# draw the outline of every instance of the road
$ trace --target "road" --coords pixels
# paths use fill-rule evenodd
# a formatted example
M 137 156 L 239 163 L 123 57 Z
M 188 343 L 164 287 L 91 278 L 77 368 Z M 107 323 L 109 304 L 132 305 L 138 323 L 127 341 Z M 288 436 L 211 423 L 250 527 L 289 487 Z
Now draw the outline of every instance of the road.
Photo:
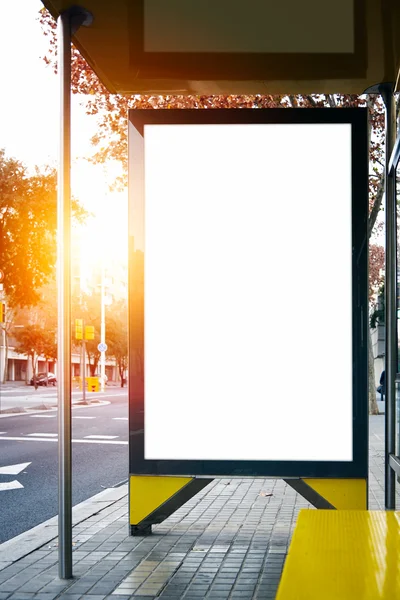
M 49 386 L 50 387 L 39 386 L 37 390 L 32 386 L 9 384 L 0 384 L 0 413 L 14 408 L 19 409 L 25 408 L 30 409 L 44 405 L 49 406 L 57 406 L 57 387 Z M 118 396 L 126 396 L 127 392 L 126 388 L 114 387 L 106 387 L 105 392 L 86 393 L 87 400 L 92 399 L 101 399 L 111 394 Z M 77 402 L 82 399 L 82 392 L 77 389 L 72 389 L 72 402 Z
M 58 478 L 57 409 L 53 409 L 27 413 L 0 415 L 0 544 L 58 514 Z M 112 388 L 98 395 L 104 403 L 87 406 L 73 404 L 72 413 L 72 497 L 74 506 L 106 488 L 117 485 L 128 478 L 128 402 L 126 389 Z M 41 393 L 48 401 L 55 390 L 45 390 Z M 4 401 L 5 389 L 1 397 Z M 90 398 L 95 399 L 95 393 Z

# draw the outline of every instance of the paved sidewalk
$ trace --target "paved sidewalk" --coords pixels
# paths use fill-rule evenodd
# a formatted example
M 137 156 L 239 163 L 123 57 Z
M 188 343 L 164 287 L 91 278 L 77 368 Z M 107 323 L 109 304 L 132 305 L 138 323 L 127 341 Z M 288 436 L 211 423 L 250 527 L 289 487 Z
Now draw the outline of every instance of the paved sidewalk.
M 55 599 L 84 600 L 151 600 L 156 598 L 173 600 L 226 599 L 274 599 L 298 512 L 302 508 L 314 509 L 281 480 L 267 479 L 221 479 L 213 482 L 163 523 L 153 527 L 153 535 L 146 537 L 130 537 L 128 530 L 127 503 L 127 485 L 102 493 L 93 506 L 88 500 L 75 510 L 73 536 L 74 580 L 64 581 L 58 579 L 58 557 L 55 519 L 0 546 L 0 600 L 51 600 Z M 383 433 L 384 416 L 370 417 L 370 509 L 384 508 Z

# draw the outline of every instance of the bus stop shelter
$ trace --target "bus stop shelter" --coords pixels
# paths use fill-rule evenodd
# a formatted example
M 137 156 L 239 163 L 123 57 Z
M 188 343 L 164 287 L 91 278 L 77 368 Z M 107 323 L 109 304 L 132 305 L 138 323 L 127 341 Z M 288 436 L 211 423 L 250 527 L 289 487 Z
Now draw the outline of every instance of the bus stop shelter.
M 61 87 L 61 131 L 58 210 L 59 219 L 58 272 L 59 302 L 58 340 L 59 352 L 59 492 L 60 576 L 71 577 L 71 467 L 70 430 L 71 396 L 70 363 L 70 303 L 69 253 L 70 247 L 70 45 L 72 41 L 110 92 L 124 94 L 310 94 L 314 93 L 381 94 L 386 105 L 386 170 L 385 193 L 386 229 L 385 323 L 386 341 L 386 509 L 395 510 L 396 475 L 400 474 L 399 449 L 396 445 L 396 405 L 395 382 L 397 367 L 397 276 L 396 171 L 400 154 L 400 140 L 396 135 L 395 93 L 399 91 L 400 43 L 400 6 L 393 0 L 340 0 L 330 5 L 315 0 L 299 3 L 295 0 L 280 4 L 257 0 L 249 7 L 238 1 L 190 3 L 180 0 L 167 3 L 160 0 L 118 0 L 114 2 L 87 0 L 80 6 L 66 0 L 42 0 L 59 24 L 59 72 Z M 352 211 L 349 220 L 353 226 L 350 293 L 352 302 L 351 359 L 352 457 L 332 461 L 359 465 L 353 469 L 329 468 L 321 471 L 312 459 L 304 469 L 289 471 L 278 457 L 268 463 L 256 455 L 257 469 L 236 468 L 226 457 L 216 462 L 212 452 L 208 458 L 194 452 L 195 463 L 182 451 L 177 461 L 173 450 L 164 456 L 155 445 L 146 450 L 146 430 L 150 420 L 144 415 L 147 368 L 144 359 L 148 331 L 143 308 L 151 315 L 144 298 L 146 272 L 140 245 L 140 227 L 143 233 L 143 204 L 150 210 L 147 169 L 151 162 L 146 139 L 167 131 L 169 126 L 226 124 L 272 124 L 274 117 L 223 116 L 177 115 L 130 115 L 130 278 L 129 282 L 130 342 L 129 382 L 131 507 L 129 520 L 133 533 L 144 530 L 167 515 L 216 475 L 241 474 L 285 477 L 302 493 L 315 494 L 314 499 L 335 507 L 331 494 L 355 502 L 366 496 L 367 350 L 368 306 L 366 302 L 366 232 L 367 180 L 366 115 L 357 117 L 338 116 L 337 124 L 350 124 L 352 133 L 350 146 Z M 321 124 L 325 117 L 312 116 L 310 121 Z M 297 111 L 290 124 L 303 119 Z M 171 144 L 174 134 L 163 143 Z M 350 493 L 349 481 L 355 484 Z

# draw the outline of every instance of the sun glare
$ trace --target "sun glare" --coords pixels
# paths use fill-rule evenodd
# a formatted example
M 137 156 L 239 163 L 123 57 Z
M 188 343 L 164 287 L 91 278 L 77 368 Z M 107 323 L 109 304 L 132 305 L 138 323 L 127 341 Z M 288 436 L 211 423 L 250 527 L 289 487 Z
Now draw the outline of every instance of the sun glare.
M 118 262 L 122 265 L 127 264 L 127 191 L 111 192 L 109 187 L 122 170 L 118 165 L 112 165 L 105 168 L 99 165 L 89 165 L 81 161 L 75 161 L 72 167 L 72 192 L 74 196 L 90 214 L 85 223 L 75 229 L 79 232 L 80 242 L 81 265 L 90 265 L 95 266 L 100 262 L 105 263 Z

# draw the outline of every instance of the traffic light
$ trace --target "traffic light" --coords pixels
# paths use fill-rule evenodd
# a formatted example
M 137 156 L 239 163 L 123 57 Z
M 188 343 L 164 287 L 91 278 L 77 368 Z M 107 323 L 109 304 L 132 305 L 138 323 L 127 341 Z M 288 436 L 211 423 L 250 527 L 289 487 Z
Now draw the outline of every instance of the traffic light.
M 85 326 L 85 339 L 88 340 L 93 340 L 94 338 L 94 326 Z
M 4 303 L 0 303 L 0 323 L 1 323 L 5 322 L 6 316 L 6 307 Z
M 81 319 L 75 319 L 75 338 L 78 339 L 83 339 L 83 320 Z

